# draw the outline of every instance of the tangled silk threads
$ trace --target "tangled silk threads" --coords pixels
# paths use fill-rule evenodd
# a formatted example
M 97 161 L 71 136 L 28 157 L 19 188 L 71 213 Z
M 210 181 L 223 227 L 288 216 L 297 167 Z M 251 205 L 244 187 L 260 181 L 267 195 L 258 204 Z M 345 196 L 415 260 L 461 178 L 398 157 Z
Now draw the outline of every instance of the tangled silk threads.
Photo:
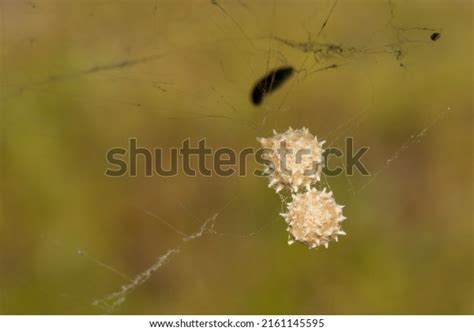
M 267 161 L 265 173 L 269 178 L 269 187 L 274 188 L 277 193 L 287 188 L 292 192 L 291 201 L 286 204 L 286 210 L 282 215 L 288 225 L 289 239 L 289 245 L 296 241 L 301 242 L 310 248 L 314 248 L 323 245 L 327 248 L 330 241 L 337 241 L 339 235 L 346 235 L 340 225 L 345 218 L 342 213 L 343 206 L 337 204 L 332 193 L 325 188 L 321 191 L 314 187 L 320 181 L 323 165 L 324 141 L 320 141 L 305 128 L 294 130 L 290 127 L 286 132 L 278 133 L 274 131 L 274 136 L 258 139 L 264 149 L 264 157 Z

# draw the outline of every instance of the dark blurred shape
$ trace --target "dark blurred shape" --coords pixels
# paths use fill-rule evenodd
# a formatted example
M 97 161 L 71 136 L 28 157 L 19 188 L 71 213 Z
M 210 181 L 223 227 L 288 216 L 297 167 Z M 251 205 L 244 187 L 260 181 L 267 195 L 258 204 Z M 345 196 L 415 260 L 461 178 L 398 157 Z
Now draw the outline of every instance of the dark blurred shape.
M 433 42 L 434 41 L 438 40 L 441 36 L 441 34 L 437 32 L 436 32 L 432 34 L 431 34 L 430 38 Z
M 291 66 L 286 66 L 274 70 L 269 73 L 258 81 L 255 85 L 252 91 L 251 98 L 254 105 L 260 105 L 265 95 L 272 92 L 283 84 L 288 78 L 292 76 L 294 70 Z

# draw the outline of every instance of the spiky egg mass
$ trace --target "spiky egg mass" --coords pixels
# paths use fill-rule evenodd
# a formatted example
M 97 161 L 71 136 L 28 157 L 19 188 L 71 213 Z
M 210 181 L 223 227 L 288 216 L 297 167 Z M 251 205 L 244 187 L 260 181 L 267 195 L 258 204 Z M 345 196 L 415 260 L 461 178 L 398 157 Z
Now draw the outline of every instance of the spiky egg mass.
M 277 193 L 286 187 L 295 192 L 301 189 L 308 189 L 314 184 L 320 180 L 323 163 L 324 141 L 318 141 L 317 137 L 313 136 L 307 128 L 298 129 L 294 130 L 290 127 L 287 131 L 280 133 L 273 131 L 274 135 L 270 137 L 258 139 L 265 151 L 263 156 L 269 163 L 266 167 L 265 172 L 269 177 L 269 187 L 273 187 Z
M 288 225 L 289 239 L 289 245 L 296 241 L 306 244 L 310 248 L 314 248 L 323 245 L 327 248 L 330 241 L 334 240 L 338 242 L 338 236 L 347 234 L 341 229 L 341 223 L 345 218 L 342 213 L 343 206 L 337 204 L 333 196 L 332 192 L 327 192 L 325 188 L 322 191 L 312 188 L 304 192 L 293 194 L 292 201 L 288 203 L 286 213 L 281 214 Z

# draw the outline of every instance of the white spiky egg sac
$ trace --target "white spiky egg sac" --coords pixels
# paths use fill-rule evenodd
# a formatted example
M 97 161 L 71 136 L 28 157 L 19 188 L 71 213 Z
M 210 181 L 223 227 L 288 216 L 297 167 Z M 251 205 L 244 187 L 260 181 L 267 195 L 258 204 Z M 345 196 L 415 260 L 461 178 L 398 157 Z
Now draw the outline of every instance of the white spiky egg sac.
M 296 241 L 300 242 L 306 245 L 311 249 L 323 245 L 327 248 L 330 241 L 334 240 L 338 242 L 338 236 L 347 234 L 341 229 L 341 223 L 345 218 L 342 213 L 343 206 L 337 204 L 333 196 L 332 192 L 327 192 L 325 188 L 322 191 L 312 188 L 306 192 L 293 194 L 292 201 L 287 204 L 287 212 L 281 214 L 285 219 L 288 225 L 289 239 L 288 243 L 291 245 Z
M 286 132 L 278 133 L 274 130 L 274 135 L 266 138 L 257 138 L 265 150 L 263 156 L 270 163 L 266 165 L 264 172 L 269 178 L 269 187 L 273 187 L 278 194 L 282 189 L 288 188 L 295 192 L 301 189 L 308 189 L 314 184 L 320 180 L 323 163 L 324 141 L 320 141 L 305 128 L 294 130 L 290 127 Z M 281 152 L 285 149 L 286 156 Z

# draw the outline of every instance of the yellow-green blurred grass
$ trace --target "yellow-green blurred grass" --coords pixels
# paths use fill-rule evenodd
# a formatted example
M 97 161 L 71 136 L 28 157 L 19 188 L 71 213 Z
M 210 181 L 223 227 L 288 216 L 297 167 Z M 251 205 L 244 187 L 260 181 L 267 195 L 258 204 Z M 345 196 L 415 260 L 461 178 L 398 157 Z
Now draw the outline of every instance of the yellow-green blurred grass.
M 295 67 L 302 63 L 306 55 L 265 38 L 272 34 L 305 42 L 307 36 L 302 22 L 315 33 L 331 6 L 331 2 L 287 1 L 248 3 L 249 9 L 228 1 L 220 3 L 238 24 L 209 2 L 157 2 L 156 13 L 153 2 L 43 1 L 33 8 L 25 1 L 2 1 L 2 128 L 5 132 L 2 188 L 3 212 L 0 236 L 0 313 L 101 313 L 90 305 L 93 300 L 116 290 L 126 281 L 88 258 L 77 254 L 78 249 L 130 276 L 142 271 L 181 237 L 142 210 L 149 210 L 189 234 L 206 218 L 227 204 L 217 220 L 216 230 L 224 235 L 207 237 L 193 243 L 128 298 L 119 313 L 345 313 L 410 313 L 447 314 L 472 313 L 472 6 L 468 1 L 396 2 L 395 23 L 406 26 L 419 25 L 443 28 L 440 41 L 406 45 L 405 69 L 389 54 L 351 58 L 344 66 L 305 77 L 301 74 L 264 102 L 269 116 L 265 125 L 255 130 L 243 123 L 261 123 L 264 109 L 252 107 L 247 96 L 252 85 L 265 72 L 270 44 L 270 66 L 282 65 L 282 56 Z M 258 147 L 255 137 L 268 134 L 273 129 L 307 126 L 317 136 L 330 137 L 338 126 L 366 109 L 361 125 L 349 125 L 344 135 L 354 136 L 357 145 L 372 147 L 364 160 L 373 174 L 411 137 L 437 121 L 418 144 L 414 144 L 364 189 L 354 194 L 371 179 L 359 176 L 328 179 L 338 202 L 345 205 L 347 236 L 327 250 L 310 251 L 301 245 L 288 246 L 278 198 L 267 186 L 266 180 L 251 176 L 243 178 L 197 177 L 105 178 L 105 152 L 113 146 L 125 146 L 129 137 L 137 137 L 141 146 L 179 146 L 183 138 L 206 138 L 211 146 Z M 383 2 L 347 2 L 338 5 L 321 39 L 354 44 L 392 40 L 394 33 L 388 26 L 389 9 Z M 131 67 L 83 76 L 80 71 L 91 67 L 161 54 L 163 58 Z M 62 80 L 45 82 L 51 75 L 72 74 Z M 209 118 L 209 114 L 226 115 L 232 120 Z M 264 226 L 263 230 L 251 237 L 239 238 Z M 430 35 L 416 32 L 415 38 Z M 240 29 L 253 39 L 249 42 Z M 452 111 L 439 117 L 450 106 Z

